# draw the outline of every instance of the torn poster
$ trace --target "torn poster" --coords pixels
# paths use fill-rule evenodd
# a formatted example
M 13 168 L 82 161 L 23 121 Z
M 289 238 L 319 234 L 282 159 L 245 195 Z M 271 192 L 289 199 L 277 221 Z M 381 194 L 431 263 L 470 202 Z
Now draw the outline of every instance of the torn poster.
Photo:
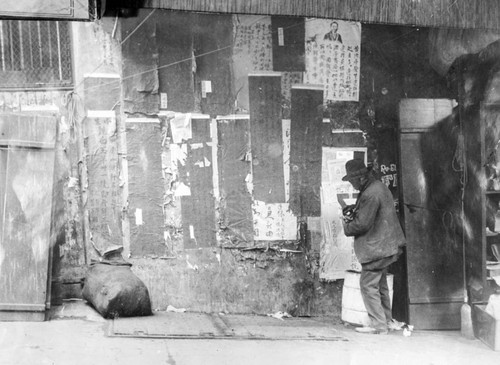
M 323 236 L 323 241 L 320 248 L 320 279 L 325 280 L 335 280 L 344 278 L 346 270 L 352 270 L 359 271 L 361 268 L 354 253 L 353 246 L 353 238 L 345 236 L 342 223 L 342 210 L 337 200 L 337 194 L 343 194 L 346 198 L 345 200 L 347 204 L 354 204 L 357 194 L 349 182 L 342 181 L 342 178 L 345 174 L 345 162 L 354 157 L 356 151 L 364 152 L 366 157 L 366 148 L 335 148 L 323 147 L 322 166 L 321 199 L 321 224 Z
M 360 63 L 361 22 L 320 19 L 307 19 L 306 24 L 306 71 L 304 77 L 304 82 L 310 84 L 319 84 L 324 86 L 324 100 L 345 101 L 359 101 Z
M 84 137 L 87 142 L 86 147 L 88 174 L 88 197 L 87 208 L 89 212 L 89 227 L 92 233 L 93 241 L 100 252 L 104 252 L 111 245 L 121 245 L 121 210 L 119 184 L 119 168 L 116 123 L 116 116 L 114 111 L 95 111 L 89 110 L 84 125 Z
M 187 144 L 171 144 L 170 146 L 171 160 L 171 165 L 176 167 L 178 163 L 183 166 L 186 164 L 187 154 Z
M 233 59 L 233 69 L 235 84 L 235 89 L 237 93 L 237 105 L 239 109 L 249 111 L 248 75 L 250 71 L 272 71 L 272 47 L 271 16 L 243 15 L 237 15 L 235 18 L 233 32 L 234 36 Z
M 259 201 L 253 201 L 252 205 L 254 234 L 254 240 L 263 240 L 267 241 L 274 240 L 297 240 L 297 217 L 294 216 L 290 210 L 287 203 L 279 203 L 269 204 Z
M 192 138 L 191 115 L 190 113 L 175 113 L 175 117 L 170 120 L 170 125 L 172 134 L 172 138 L 174 143 L 181 143 L 184 141 L 190 140 Z
M 165 245 L 164 234 L 164 219 L 163 212 L 165 189 L 162 171 L 162 137 L 160 120 L 156 118 L 127 118 L 126 123 L 127 133 L 126 137 L 127 149 L 129 199 L 128 212 L 130 227 L 130 253 L 135 257 L 168 255 L 170 248 Z

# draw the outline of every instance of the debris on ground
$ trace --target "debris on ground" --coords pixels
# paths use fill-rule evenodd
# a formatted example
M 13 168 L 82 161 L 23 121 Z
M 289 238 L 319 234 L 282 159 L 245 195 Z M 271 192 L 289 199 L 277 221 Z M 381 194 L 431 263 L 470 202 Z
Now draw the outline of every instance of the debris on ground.
M 280 311 L 277 312 L 273 314 L 267 314 L 267 316 L 275 318 L 282 320 L 285 320 L 282 318 L 291 318 L 292 316 L 286 312 Z
M 171 305 L 168 305 L 167 308 L 166 312 L 172 312 L 183 313 L 187 311 L 187 309 L 185 308 L 177 308 Z
M 413 325 L 409 325 L 405 324 L 403 327 L 403 336 L 407 337 L 411 336 L 414 327 Z

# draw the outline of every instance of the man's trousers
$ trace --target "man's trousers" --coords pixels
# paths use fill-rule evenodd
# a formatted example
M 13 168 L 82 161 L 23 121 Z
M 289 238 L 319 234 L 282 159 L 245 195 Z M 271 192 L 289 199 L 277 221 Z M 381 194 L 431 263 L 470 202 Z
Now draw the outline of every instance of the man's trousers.
M 387 267 L 379 270 L 368 270 L 362 269 L 360 280 L 360 291 L 370 320 L 373 328 L 387 330 L 387 323 L 392 320 L 391 300 L 387 283 Z

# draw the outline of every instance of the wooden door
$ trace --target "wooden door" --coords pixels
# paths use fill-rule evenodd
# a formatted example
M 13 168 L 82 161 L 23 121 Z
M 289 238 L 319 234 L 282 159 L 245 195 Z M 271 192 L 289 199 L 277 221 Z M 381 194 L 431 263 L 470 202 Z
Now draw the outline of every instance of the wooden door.
M 0 320 L 43 320 L 49 303 L 48 280 L 50 249 L 50 234 L 52 203 L 52 191 L 54 166 L 56 118 L 30 115 L 10 115 L 0 115 L 0 295 Z
M 404 223 L 407 242 L 408 308 L 409 322 L 419 329 L 453 329 L 460 328 L 460 308 L 463 302 L 463 249 L 460 231 L 460 187 L 451 165 L 455 146 L 452 138 L 447 142 L 441 140 L 443 130 L 430 130 L 418 133 L 401 133 L 400 138 L 401 176 L 401 196 L 400 205 L 404 212 Z

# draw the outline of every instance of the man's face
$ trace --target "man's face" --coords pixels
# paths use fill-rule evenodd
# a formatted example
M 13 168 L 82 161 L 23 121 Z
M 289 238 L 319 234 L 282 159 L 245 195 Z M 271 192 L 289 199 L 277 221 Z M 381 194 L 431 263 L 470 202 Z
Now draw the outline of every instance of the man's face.
M 331 23 L 330 28 L 331 26 L 331 31 L 336 32 L 338 28 L 338 24 L 336 23 Z
M 356 177 L 358 178 L 352 178 L 348 180 L 351 185 L 352 185 L 354 189 L 359 191 L 362 185 L 362 178 L 360 177 Z

